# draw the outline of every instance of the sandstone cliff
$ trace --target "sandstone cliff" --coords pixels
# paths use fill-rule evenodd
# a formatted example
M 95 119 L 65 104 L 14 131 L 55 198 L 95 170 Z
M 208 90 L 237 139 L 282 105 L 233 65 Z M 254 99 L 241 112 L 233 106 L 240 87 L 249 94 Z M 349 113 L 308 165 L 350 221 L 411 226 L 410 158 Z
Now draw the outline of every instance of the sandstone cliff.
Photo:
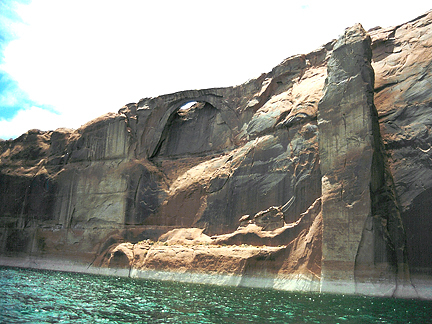
M 31 130 L 14 140 L 0 142 L 0 263 L 49 268 L 69 261 L 99 272 L 107 268 L 126 275 L 182 280 L 225 283 L 279 288 L 432 298 L 431 290 L 426 283 L 432 278 L 431 195 L 432 189 L 431 137 L 432 115 L 432 11 L 406 24 L 385 29 L 376 28 L 367 32 L 358 24 L 346 29 L 341 37 L 308 54 L 290 57 L 268 73 L 235 87 L 185 91 L 141 100 L 90 122 L 77 130 L 63 129 L 46 132 Z

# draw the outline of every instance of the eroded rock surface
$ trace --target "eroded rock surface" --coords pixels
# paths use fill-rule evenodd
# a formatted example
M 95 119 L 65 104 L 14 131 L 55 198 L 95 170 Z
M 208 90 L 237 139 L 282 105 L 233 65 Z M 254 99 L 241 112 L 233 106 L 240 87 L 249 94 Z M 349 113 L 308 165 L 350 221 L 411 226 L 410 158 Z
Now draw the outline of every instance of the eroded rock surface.
M 0 262 L 12 258 L 43 260 L 55 258 L 94 267 L 122 269 L 128 274 L 162 271 L 243 277 L 237 284 L 252 284 L 251 277 L 265 278 L 269 286 L 277 288 L 408 296 L 413 282 L 420 296 L 432 298 L 430 290 L 422 288 L 424 280 L 431 277 L 431 205 L 428 198 L 432 190 L 431 138 L 430 134 L 432 105 L 431 76 L 432 16 L 431 12 L 400 26 L 366 32 L 359 24 L 348 28 L 340 38 L 309 54 L 290 57 L 268 73 L 235 87 L 185 91 L 141 100 L 90 122 L 77 130 L 63 129 L 46 132 L 32 130 L 14 140 L 0 141 Z

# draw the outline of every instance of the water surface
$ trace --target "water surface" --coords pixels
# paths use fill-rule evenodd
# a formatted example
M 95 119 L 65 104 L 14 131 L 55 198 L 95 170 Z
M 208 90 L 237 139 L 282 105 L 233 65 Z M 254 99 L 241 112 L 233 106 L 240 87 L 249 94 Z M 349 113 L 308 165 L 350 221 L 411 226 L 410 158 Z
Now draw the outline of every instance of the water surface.
M 432 323 L 432 301 L 366 297 L 311 293 L 297 293 L 264 289 L 240 288 L 161 281 L 99 276 L 84 274 L 0 267 L 0 323 L 423 323 Z

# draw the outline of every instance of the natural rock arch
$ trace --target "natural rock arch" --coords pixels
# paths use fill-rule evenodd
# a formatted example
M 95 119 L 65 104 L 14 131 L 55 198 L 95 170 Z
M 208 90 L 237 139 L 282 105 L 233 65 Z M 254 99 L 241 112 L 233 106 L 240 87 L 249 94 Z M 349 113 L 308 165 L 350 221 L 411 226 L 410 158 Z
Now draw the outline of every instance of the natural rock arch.
M 232 132 L 221 116 L 220 111 L 205 100 L 200 102 L 195 102 L 192 106 L 185 108 L 182 106 L 171 115 L 167 122 L 156 149 L 155 156 L 174 157 L 207 154 L 211 152 L 220 152 L 227 148 L 232 146 Z
M 237 114 L 234 109 L 230 107 L 224 96 L 225 89 L 221 88 L 217 89 L 210 89 L 185 91 L 149 99 L 143 99 L 138 104 L 137 114 L 142 110 L 151 110 L 147 118 L 145 130 L 141 136 L 141 152 L 145 151 L 147 157 L 151 158 L 156 156 L 160 150 L 166 132 L 166 128 L 175 117 L 179 109 L 187 103 L 193 101 L 207 103 L 217 110 L 221 122 L 226 124 L 233 136 L 237 134 L 239 126 L 239 120 Z

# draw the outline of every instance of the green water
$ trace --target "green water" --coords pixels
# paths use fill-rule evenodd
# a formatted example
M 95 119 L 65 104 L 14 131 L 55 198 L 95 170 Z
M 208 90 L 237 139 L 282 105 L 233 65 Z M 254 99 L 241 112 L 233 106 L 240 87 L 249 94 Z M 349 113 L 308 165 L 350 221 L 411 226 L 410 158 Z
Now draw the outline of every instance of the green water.
M 98 276 L 83 274 L 0 267 L 0 323 L 432 323 L 432 301 L 392 299 L 324 294 L 300 293 L 248 288 L 236 288 L 112 277 Z

